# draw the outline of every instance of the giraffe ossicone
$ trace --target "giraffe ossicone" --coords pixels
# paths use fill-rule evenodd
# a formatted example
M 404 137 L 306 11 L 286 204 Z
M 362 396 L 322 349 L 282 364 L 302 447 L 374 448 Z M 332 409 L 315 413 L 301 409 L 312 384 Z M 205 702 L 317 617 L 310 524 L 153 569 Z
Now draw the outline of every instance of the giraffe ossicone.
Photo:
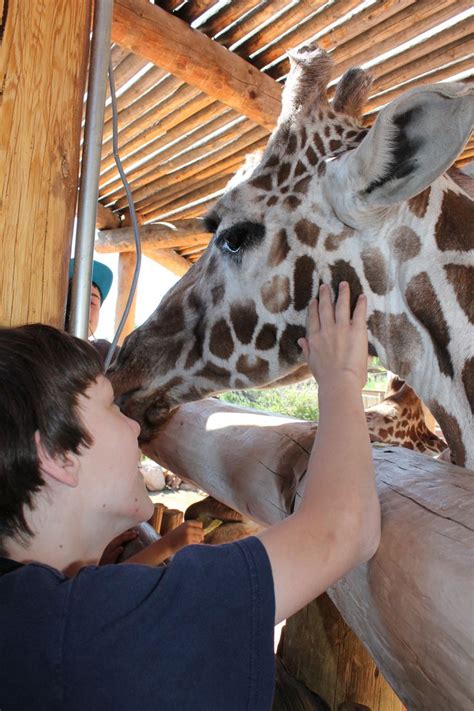
M 361 68 L 350 70 L 340 80 L 332 106 L 325 93 L 331 70 L 331 58 L 313 45 L 291 54 L 292 67 L 283 93 L 281 117 L 260 159 L 235 177 L 207 217 L 207 225 L 214 235 L 205 254 L 163 299 L 154 314 L 127 339 L 112 372 L 112 380 L 126 411 L 140 421 L 144 440 L 150 437 L 158 423 L 177 405 L 221 391 L 261 386 L 289 377 L 301 368 L 302 356 L 296 340 L 304 334 L 307 305 L 323 281 L 335 291 L 341 280 L 349 281 L 353 302 L 362 291 L 368 297 L 369 346 L 386 367 L 407 381 L 432 410 L 441 427 L 457 463 L 474 469 L 474 202 L 465 183 L 447 172 L 468 139 L 474 123 L 474 85 L 453 82 L 423 87 L 404 94 L 382 109 L 372 129 L 363 128 L 359 119 L 370 90 L 370 78 Z

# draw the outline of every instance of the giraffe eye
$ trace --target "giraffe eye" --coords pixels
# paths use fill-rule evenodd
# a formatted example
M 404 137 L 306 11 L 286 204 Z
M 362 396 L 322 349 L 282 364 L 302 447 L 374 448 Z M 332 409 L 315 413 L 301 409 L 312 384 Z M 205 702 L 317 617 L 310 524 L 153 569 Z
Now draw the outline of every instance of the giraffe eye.
M 261 242 L 262 238 L 264 237 L 265 229 L 263 225 L 257 223 L 247 222 L 237 224 L 218 233 L 216 237 L 216 244 L 223 252 L 228 253 L 233 256 L 238 255 L 246 249 L 256 245 Z

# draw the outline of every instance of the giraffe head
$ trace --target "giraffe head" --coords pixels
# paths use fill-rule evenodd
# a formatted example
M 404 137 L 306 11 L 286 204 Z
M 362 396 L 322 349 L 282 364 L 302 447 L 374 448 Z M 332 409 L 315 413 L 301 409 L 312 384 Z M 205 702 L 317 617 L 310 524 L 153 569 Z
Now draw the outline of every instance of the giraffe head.
M 431 86 L 409 92 L 384 108 L 370 131 L 358 122 L 370 88 L 370 79 L 362 69 L 349 70 L 341 79 L 331 106 L 325 91 L 332 70 L 329 56 L 310 45 L 291 56 L 292 67 L 282 97 L 282 114 L 264 152 L 237 174 L 205 220 L 214 235 L 204 256 L 165 297 L 150 319 L 127 338 L 111 376 L 127 412 L 141 421 L 144 439 L 174 406 L 219 391 L 261 386 L 285 377 L 301 367 L 301 353 L 296 341 L 305 333 L 306 308 L 322 282 L 329 283 L 335 292 L 340 281 L 348 280 L 354 302 L 362 291 L 368 295 L 370 343 L 391 370 L 408 380 L 424 357 L 438 368 L 454 369 L 441 345 L 428 336 L 432 291 L 442 299 L 425 268 L 427 259 L 436 260 L 434 253 L 451 249 L 445 240 L 461 240 L 460 254 L 472 247 L 472 236 L 461 234 L 446 236 L 440 216 L 446 196 L 464 213 L 473 207 L 466 194 L 443 174 L 457 157 L 471 131 L 474 112 L 474 91 L 466 85 L 453 83 Z M 453 268 L 464 270 L 463 259 L 456 259 Z

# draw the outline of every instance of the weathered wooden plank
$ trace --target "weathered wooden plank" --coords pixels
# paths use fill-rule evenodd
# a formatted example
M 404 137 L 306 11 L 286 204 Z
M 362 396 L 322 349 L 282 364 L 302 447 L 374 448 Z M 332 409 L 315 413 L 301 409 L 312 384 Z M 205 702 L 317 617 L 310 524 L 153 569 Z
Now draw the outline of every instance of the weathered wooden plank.
M 3 5 L 4 34 L 1 49 L 2 116 L 1 149 L 3 170 L 0 180 L 0 202 L 2 209 L 0 220 L 1 249 L 0 272 L 0 325 L 10 325 L 40 321 L 60 327 L 63 321 L 66 297 L 68 261 L 77 194 L 80 129 L 88 54 L 91 7 L 90 1 L 77 3 L 62 0 L 52 3 L 31 3 L 15 0 Z
M 201 244 L 204 237 L 209 238 L 210 234 L 205 231 L 201 220 L 184 220 L 174 223 L 167 223 L 139 226 L 140 239 L 143 247 L 162 249 L 169 249 L 184 245 Z M 119 229 L 103 230 L 99 231 L 96 238 L 95 247 L 96 251 L 103 253 L 129 252 L 134 250 L 134 242 L 133 231 L 131 227 L 124 227 Z
M 175 274 L 180 277 L 184 275 L 189 270 L 191 263 L 179 255 L 174 250 L 168 249 L 169 250 L 153 249 L 145 249 L 144 254 Z
M 212 41 L 201 33 L 190 28 L 186 23 L 143 0 L 115 0 L 112 36 L 114 41 L 159 66 L 172 72 L 176 76 L 203 91 L 208 95 L 225 103 L 270 130 L 274 127 L 280 112 L 281 87 L 239 57 Z
M 371 563 L 358 567 L 329 591 L 340 612 L 368 649 L 387 680 L 409 709 L 468 709 L 474 705 L 474 678 L 471 673 L 474 657 L 473 575 L 474 477 L 472 472 L 399 448 L 388 447 L 373 449 L 378 490 L 382 511 L 382 543 Z M 264 524 L 280 521 L 298 506 L 315 429 L 312 424 L 239 409 L 214 400 L 183 405 L 160 429 L 155 440 L 143 448 L 146 454 L 184 478 L 192 480 L 219 500 Z
M 97 205 L 96 228 L 99 230 L 111 229 L 120 227 L 121 222 L 119 215 L 108 208 L 106 208 L 100 201 Z

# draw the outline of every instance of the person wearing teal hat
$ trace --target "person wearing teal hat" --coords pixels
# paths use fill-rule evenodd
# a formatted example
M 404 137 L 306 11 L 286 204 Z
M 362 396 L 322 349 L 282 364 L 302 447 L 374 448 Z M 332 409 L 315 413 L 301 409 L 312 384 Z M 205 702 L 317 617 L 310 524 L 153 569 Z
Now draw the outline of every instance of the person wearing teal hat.
M 97 329 L 101 306 L 109 293 L 113 280 L 113 273 L 109 267 L 102 263 L 94 260 L 93 264 L 91 294 L 90 308 L 89 327 L 90 334 L 93 335 Z M 69 283 L 70 285 L 73 275 L 75 258 L 71 258 L 69 264 Z M 70 300 L 70 290 L 69 288 L 68 299 L 68 304 L 66 310 L 66 327 L 68 329 Z

